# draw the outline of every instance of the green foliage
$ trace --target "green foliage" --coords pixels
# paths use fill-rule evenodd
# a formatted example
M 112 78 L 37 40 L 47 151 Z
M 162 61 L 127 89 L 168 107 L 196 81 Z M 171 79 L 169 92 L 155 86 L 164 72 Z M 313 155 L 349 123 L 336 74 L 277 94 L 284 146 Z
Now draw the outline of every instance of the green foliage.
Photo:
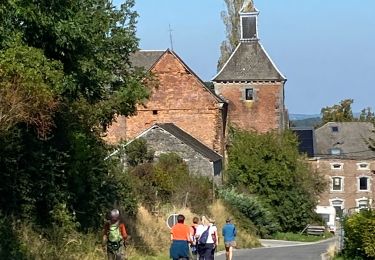
M 22 260 L 27 258 L 25 254 L 25 249 L 19 241 L 17 235 L 13 221 L 11 217 L 4 215 L 0 212 L 0 242 L 1 240 L 0 247 L 0 259 L 18 259 Z
M 359 121 L 362 122 L 371 122 L 375 124 L 375 116 L 374 111 L 373 113 L 370 107 L 366 108 L 364 108 L 361 112 L 360 116 L 359 117 Z
M 190 175 L 186 164 L 176 153 L 169 153 L 165 154 L 161 154 L 157 162 L 153 164 L 151 163 L 146 163 L 140 164 L 130 169 L 130 174 L 132 177 L 132 181 L 140 200 L 151 208 L 160 203 L 177 205 L 190 207 L 195 213 L 202 213 L 206 211 L 207 207 L 212 200 L 213 193 L 212 190 L 212 182 L 206 177 Z
M 375 259 L 375 212 L 371 210 L 363 210 L 358 213 L 345 219 L 344 223 L 345 239 L 345 244 L 344 253 L 346 257 L 356 257 L 359 259 Z
M 314 242 L 329 238 L 333 236 L 333 234 L 327 231 L 323 235 L 319 236 L 315 235 L 308 235 L 304 234 L 287 232 L 285 233 L 279 232 L 275 233 L 272 237 L 273 239 L 291 241 L 310 242 Z
M 218 62 L 217 68 L 218 72 L 225 63 L 232 53 L 238 44 L 240 39 L 240 19 L 239 12 L 245 0 L 225 0 L 226 8 L 227 6 L 227 11 L 223 11 L 221 14 L 222 19 L 226 29 L 226 40 L 223 41 L 220 47 L 221 55 Z
M 138 138 L 133 141 L 124 148 L 124 152 L 126 155 L 126 160 L 129 165 L 133 167 L 147 162 L 152 162 L 154 157 L 154 153 L 153 151 L 148 149 L 146 140 L 142 138 Z
M 233 189 L 223 189 L 219 191 L 220 197 L 229 205 L 240 212 L 254 223 L 257 229 L 257 233 L 262 237 L 266 237 L 281 229 L 274 214 L 273 210 L 267 207 L 257 196 L 253 195 L 249 195 L 241 194 L 237 192 Z
M 350 122 L 355 121 L 353 115 L 352 111 L 351 106 L 353 102 L 353 99 L 346 99 L 341 101 L 337 106 L 337 104 L 330 107 L 326 107 L 321 109 L 322 119 L 322 124 L 324 124 L 328 122 Z
M 254 194 L 274 212 L 282 231 L 299 231 L 303 229 L 314 216 L 314 209 L 317 203 L 319 193 L 325 189 L 326 185 L 324 178 L 310 169 L 306 161 L 299 154 L 297 146 L 298 143 L 296 137 L 292 133 L 287 131 L 281 134 L 273 133 L 260 134 L 232 129 L 230 139 L 231 141 L 228 153 L 227 184 L 235 187 L 246 194 Z
M 60 223 L 67 223 L 71 215 L 75 212 L 74 223 L 79 223 L 79 228 L 85 230 L 101 227 L 102 213 L 117 203 L 121 203 L 123 208 L 134 214 L 136 206 L 128 180 L 113 168 L 113 160 L 105 161 L 108 147 L 103 143 L 100 135 L 112 121 L 115 115 L 129 115 L 134 113 L 137 104 L 147 97 L 148 92 L 141 82 L 149 77 L 142 71 L 133 69 L 128 56 L 137 49 L 138 40 L 135 36 L 135 20 L 137 15 L 133 10 L 134 0 L 124 1 L 120 8 L 115 8 L 111 1 L 103 0 L 71 1 L 42 1 L 4 0 L 0 6 L 0 180 L 0 208 L 5 214 L 26 219 L 44 228 L 53 227 Z

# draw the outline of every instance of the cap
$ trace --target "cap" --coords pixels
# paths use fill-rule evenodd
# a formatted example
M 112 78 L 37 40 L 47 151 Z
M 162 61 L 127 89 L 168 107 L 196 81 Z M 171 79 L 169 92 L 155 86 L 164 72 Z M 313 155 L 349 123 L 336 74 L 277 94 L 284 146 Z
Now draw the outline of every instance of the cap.
M 226 222 L 231 222 L 232 220 L 232 218 L 231 217 L 227 217 Z
M 110 213 L 110 217 L 112 220 L 116 220 L 118 219 L 120 214 L 118 209 L 114 209 L 113 210 L 112 209 Z

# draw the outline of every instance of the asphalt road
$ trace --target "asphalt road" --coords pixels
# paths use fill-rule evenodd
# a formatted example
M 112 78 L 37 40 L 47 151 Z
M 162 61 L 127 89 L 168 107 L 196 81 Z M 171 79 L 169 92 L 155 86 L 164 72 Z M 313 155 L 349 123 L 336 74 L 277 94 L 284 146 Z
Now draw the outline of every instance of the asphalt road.
M 335 243 L 335 239 L 331 239 L 316 243 L 296 243 L 286 242 L 280 241 L 280 243 L 265 240 L 261 242 L 266 247 L 251 249 L 240 249 L 234 251 L 233 259 L 236 260 L 301 260 L 320 260 L 322 254 L 326 252 L 329 245 Z M 214 258 L 217 260 L 225 260 L 225 252 L 220 252 L 217 257 Z

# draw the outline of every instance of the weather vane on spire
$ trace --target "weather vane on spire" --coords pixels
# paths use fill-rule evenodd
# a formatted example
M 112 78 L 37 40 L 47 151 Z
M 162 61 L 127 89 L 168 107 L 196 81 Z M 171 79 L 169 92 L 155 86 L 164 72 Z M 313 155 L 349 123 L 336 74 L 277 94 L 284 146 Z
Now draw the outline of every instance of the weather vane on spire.
M 173 29 L 172 31 L 171 26 L 169 23 L 169 30 L 170 44 L 171 49 L 173 52 L 173 44 L 172 33 Z

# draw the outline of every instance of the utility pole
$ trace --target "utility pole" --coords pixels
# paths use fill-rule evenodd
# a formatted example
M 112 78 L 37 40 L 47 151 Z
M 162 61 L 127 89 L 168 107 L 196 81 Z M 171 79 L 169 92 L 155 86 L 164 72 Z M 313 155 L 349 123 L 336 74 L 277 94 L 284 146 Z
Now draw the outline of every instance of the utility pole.
M 171 49 L 173 52 L 173 44 L 172 33 L 173 29 L 172 31 L 171 26 L 169 23 L 169 30 L 170 44 Z

